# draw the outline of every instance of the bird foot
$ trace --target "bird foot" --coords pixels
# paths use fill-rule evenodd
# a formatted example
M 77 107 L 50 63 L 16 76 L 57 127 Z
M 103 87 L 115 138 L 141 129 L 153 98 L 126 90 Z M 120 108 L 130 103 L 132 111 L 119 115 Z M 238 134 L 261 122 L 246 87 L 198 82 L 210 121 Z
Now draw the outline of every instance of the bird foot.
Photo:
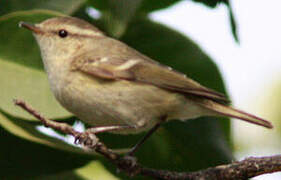
M 93 133 L 89 133 L 86 131 L 87 132 L 80 133 L 77 135 L 75 137 L 74 143 L 78 145 L 79 144 L 83 146 L 83 147 L 92 148 L 96 146 L 99 141 L 99 140 L 95 134 Z
M 77 134 L 75 137 L 74 143 L 82 145 L 84 147 L 90 148 L 91 147 L 95 147 L 97 144 L 99 140 L 96 134 L 104 132 L 119 130 L 128 129 L 133 128 L 133 127 L 125 125 L 120 126 L 122 125 L 116 126 L 118 125 L 115 125 L 111 126 L 103 126 L 93 127 L 86 130 L 85 132 Z

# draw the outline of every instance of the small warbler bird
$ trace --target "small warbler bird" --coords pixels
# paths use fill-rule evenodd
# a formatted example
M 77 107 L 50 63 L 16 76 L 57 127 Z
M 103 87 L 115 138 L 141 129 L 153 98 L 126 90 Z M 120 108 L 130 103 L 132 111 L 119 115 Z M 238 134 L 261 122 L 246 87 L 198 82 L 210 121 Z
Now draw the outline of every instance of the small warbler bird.
M 40 47 L 41 54 L 52 92 L 60 104 L 83 121 L 91 125 L 98 127 L 104 127 L 103 131 L 126 134 L 131 133 L 137 133 L 155 128 L 161 122 L 172 120 L 174 119 L 185 120 L 196 118 L 202 116 L 226 116 L 236 118 L 269 128 L 272 128 L 271 123 L 258 117 L 233 108 L 227 105 L 228 100 L 221 94 L 203 86 L 182 74 L 169 67 L 162 65 L 121 42 L 107 36 L 97 28 L 91 24 L 83 20 L 72 17 L 57 17 L 46 20 L 41 23 L 33 25 L 21 21 L 19 25 L 32 31 Z

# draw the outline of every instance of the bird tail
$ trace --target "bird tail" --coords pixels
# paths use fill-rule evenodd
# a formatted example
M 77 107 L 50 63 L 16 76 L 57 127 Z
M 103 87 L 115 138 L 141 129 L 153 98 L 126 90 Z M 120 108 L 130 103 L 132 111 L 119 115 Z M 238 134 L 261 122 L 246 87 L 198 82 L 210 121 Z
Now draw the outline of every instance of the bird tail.
M 255 124 L 266 127 L 267 128 L 273 128 L 273 126 L 270 122 L 256 116 L 242 111 L 216 102 L 209 100 L 205 100 L 203 101 L 195 102 L 197 103 L 205 108 L 210 110 L 216 114 L 214 115 L 218 115 L 230 117 L 239 119 Z

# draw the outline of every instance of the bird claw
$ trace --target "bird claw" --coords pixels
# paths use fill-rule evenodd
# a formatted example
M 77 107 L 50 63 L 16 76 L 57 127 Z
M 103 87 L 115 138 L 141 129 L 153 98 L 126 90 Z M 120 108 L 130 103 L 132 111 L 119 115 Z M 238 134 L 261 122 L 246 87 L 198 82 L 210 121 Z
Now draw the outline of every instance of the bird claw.
M 81 133 L 77 134 L 74 138 L 76 138 L 74 140 L 74 144 L 77 145 L 81 144 L 83 139 L 84 139 L 83 134 L 85 133 Z
M 95 147 L 99 140 L 96 136 L 96 135 L 91 133 L 85 132 L 84 133 L 80 133 L 75 136 L 74 144 L 75 143 L 76 145 L 80 145 L 79 144 L 83 146 L 83 147 L 92 148 L 90 147 Z

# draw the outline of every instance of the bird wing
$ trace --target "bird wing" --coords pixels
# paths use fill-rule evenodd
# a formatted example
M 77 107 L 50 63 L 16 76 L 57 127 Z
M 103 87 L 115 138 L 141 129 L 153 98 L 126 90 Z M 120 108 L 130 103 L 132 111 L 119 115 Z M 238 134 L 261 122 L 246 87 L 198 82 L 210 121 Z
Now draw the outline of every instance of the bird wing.
M 187 77 L 181 73 L 177 72 L 166 66 L 160 65 L 153 61 L 134 58 L 130 59 L 126 58 L 112 57 L 96 57 L 86 58 L 83 55 L 84 59 L 80 57 L 75 61 L 72 62 L 72 66 L 73 70 L 78 70 L 89 75 L 92 75 L 103 79 L 114 80 L 126 80 L 149 84 L 168 90 L 180 93 L 187 96 L 199 105 L 214 112 L 217 115 L 226 116 L 236 118 L 269 128 L 273 127 L 271 123 L 265 120 L 237 109 L 235 109 L 224 104 L 228 101 L 223 95 L 205 87 Z
M 162 65 L 150 59 L 146 60 L 147 57 L 143 56 L 124 57 L 112 56 L 104 57 L 85 54 L 81 56 L 74 59 L 71 66 L 73 70 L 78 70 L 84 73 L 97 77 L 110 80 L 118 80 L 122 79 L 125 80 L 132 81 L 154 85 L 161 88 L 172 91 L 184 94 L 185 95 L 192 95 L 196 96 L 203 97 L 214 100 L 221 103 L 228 103 L 229 101 L 224 95 L 213 90 L 207 88 L 187 77 L 183 74 L 173 70 L 170 67 Z

